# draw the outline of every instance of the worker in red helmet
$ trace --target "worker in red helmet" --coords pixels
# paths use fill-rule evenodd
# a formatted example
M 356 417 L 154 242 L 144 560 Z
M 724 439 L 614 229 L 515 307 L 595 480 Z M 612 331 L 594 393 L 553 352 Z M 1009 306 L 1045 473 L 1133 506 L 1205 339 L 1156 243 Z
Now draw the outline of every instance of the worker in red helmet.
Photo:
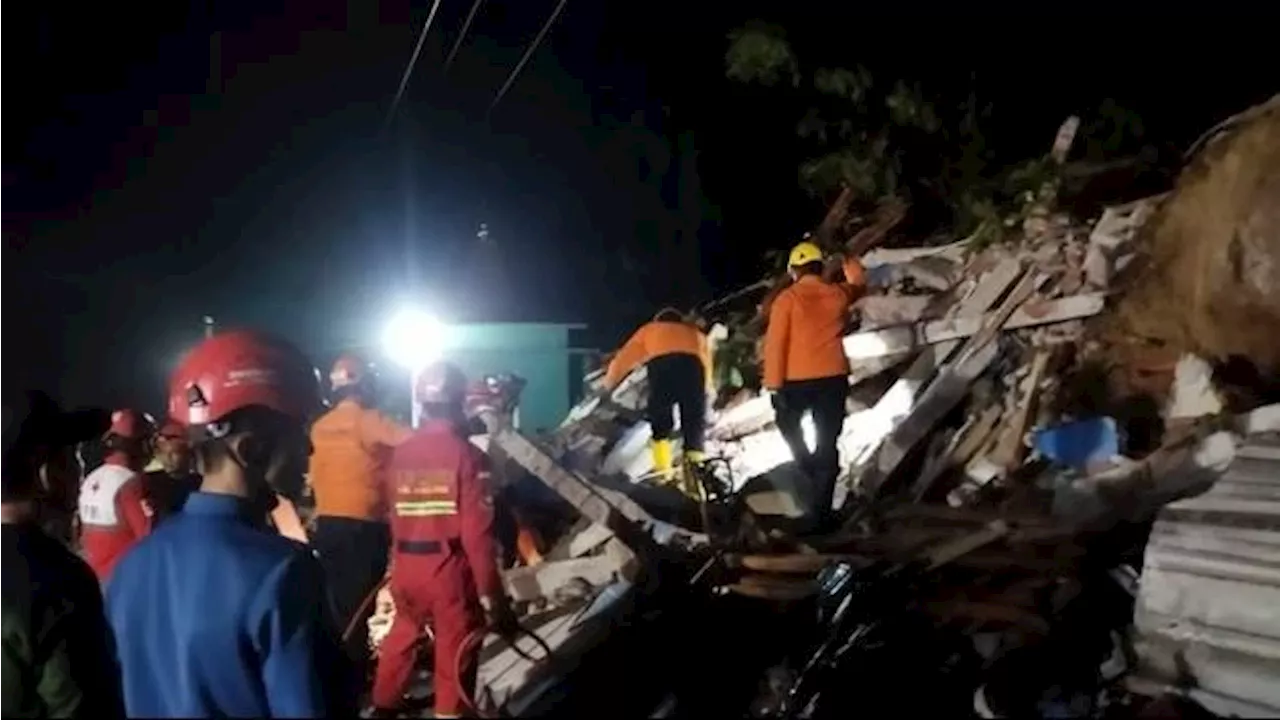
M 459 658 L 467 635 L 484 627 L 486 620 L 499 631 L 510 632 L 515 619 L 503 590 L 496 559 L 493 501 L 485 457 L 461 433 L 466 380 L 461 371 L 449 363 L 436 363 L 423 370 L 416 382 L 416 395 L 425 423 L 409 440 L 395 449 L 389 468 L 388 490 L 394 555 L 389 586 L 396 605 L 396 617 L 381 647 L 372 697 L 376 715 L 394 715 L 413 673 L 424 624 L 431 623 L 434 636 L 434 717 L 460 718 L 466 703 L 458 690 L 474 693 L 479 647 Z
M 319 405 L 319 388 L 309 363 L 293 346 L 268 336 L 243 331 L 216 335 L 203 341 L 181 362 L 171 385 L 170 416 L 188 427 L 202 486 L 189 496 L 181 512 L 169 519 L 121 561 L 106 589 L 107 614 L 114 633 L 127 713 L 131 717 L 340 717 L 355 710 L 340 700 L 354 692 L 326 606 L 322 568 L 307 547 L 270 529 L 265 519 L 280 495 L 294 499 L 300 494 L 309 446 L 305 423 Z
M 307 477 L 314 496 L 316 521 L 311 539 L 327 575 L 334 615 L 339 627 L 350 627 L 346 640 L 347 652 L 362 671 L 369 662 L 366 622 L 374 604 L 363 602 L 385 576 L 391 542 L 383 494 L 386 466 L 393 448 L 411 437 L 411 430 L 392 421 L 376 409 L 376 382 L 371 366 L 353 354 L 344 354 L 336 359 L 330 374 L 332 408 L 315 422 L 310 433 L 313 448 Z
M 149 456 L 150 424 L 142 414 L 130 409 L 119 409 L 112 414 L 110 428 L 102 438 L 106 453 L 103 464 L 86 476 L 79 492 L 78 507 L 83 555 L 104 585 L 119 560 L 135 543 L 151 531 L 151 510 L 145 498 L 144 483 L 141 471 Z
M 194 472 L 189 442 L 186 433 L 186 428 L 172 418 L 164 422 L 156 432 L 153 443 L 155 469 L 145 473 L 143 480 L 145 497 L 152 512 L 153 527 L 159 526 L 162 522 L 180 510 L 190 494 L 198 489 L 201 481 L 199 476 Z

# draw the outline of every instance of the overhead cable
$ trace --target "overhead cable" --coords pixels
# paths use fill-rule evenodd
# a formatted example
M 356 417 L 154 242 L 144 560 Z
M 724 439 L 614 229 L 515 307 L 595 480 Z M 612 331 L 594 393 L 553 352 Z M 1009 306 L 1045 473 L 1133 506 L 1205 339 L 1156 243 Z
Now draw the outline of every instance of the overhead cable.
M 465 19 L 458 36 L 446 59 L 442 73 L 447 73 L 455 57 L 463 42 L 474 19 L 483 1 L 484 0 L 474 0 L 471 8 Z
M 542 41 L 561 12 L 567 0 L 559 0 L 551 15 L 543 25 L 538 34 L 515 67 L 495 97 L 488 109 L 490 114 L 513 84 L 521 71 Z
M 440 4 L 442 0 L 434 0 L 413 52 L 404 71 L 398 88 L 384 122 L 383 129 L 384 133 L 390 125 L 407 87 L 410 78 Z

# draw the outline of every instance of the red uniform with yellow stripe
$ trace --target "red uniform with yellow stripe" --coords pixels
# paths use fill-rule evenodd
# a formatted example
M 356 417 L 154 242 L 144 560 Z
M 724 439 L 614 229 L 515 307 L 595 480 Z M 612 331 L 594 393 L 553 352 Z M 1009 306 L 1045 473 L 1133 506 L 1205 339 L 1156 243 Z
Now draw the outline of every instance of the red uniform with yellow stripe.
M 434 632 L 435 713 L 437 717 L 459 716 L 464 704 L 458 695 L 457 654 L 468 633 L 483 626 L 483 612 L 478 598 L 502 593 L 494 531 L 494 511 L 486 457 L 445 421 L 431 421 L 393 451 L 386 477 L 393 555 L 389 586 L 396 605 L 396 618 L 382 646 L 372 698 L 376 708 L 397 708 L 412 675 L 422 627 L 430 622 Z M 476 659 L 475 653 L 463 663 L 463 687 L 474 688 Z

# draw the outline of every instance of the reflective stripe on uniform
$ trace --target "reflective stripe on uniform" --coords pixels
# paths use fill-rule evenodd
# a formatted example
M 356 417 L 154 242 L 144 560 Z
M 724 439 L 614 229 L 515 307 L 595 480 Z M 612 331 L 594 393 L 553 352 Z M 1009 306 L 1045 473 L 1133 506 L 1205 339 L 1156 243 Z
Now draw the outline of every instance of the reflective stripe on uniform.
M 453 500 L 430 500 L 428 501 L 406 501 L 396 502 L 394 506 L 395 512 L 398 516 L 407 517 L 442 516 L 447 515 L 454 515 L 458 514 L 457 502 Z

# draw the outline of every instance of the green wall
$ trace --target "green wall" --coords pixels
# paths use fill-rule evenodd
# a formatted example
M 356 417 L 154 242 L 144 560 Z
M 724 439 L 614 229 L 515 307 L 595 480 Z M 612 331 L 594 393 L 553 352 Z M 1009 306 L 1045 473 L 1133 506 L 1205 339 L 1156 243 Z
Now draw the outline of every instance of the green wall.
M 569 340 L 569 330 L 578 326 L 544 323 L 494 323 L 453 326 L 447 357 L 460 365 L 471 379 L 487 374 L 510 372 L 522 377 L 528 382 L 521 396 L 520 424 L 522 431 L 533 432 L 540 428 L 555 429 L 566 415 L 575 392 L 571 385 L 571 358 Z

